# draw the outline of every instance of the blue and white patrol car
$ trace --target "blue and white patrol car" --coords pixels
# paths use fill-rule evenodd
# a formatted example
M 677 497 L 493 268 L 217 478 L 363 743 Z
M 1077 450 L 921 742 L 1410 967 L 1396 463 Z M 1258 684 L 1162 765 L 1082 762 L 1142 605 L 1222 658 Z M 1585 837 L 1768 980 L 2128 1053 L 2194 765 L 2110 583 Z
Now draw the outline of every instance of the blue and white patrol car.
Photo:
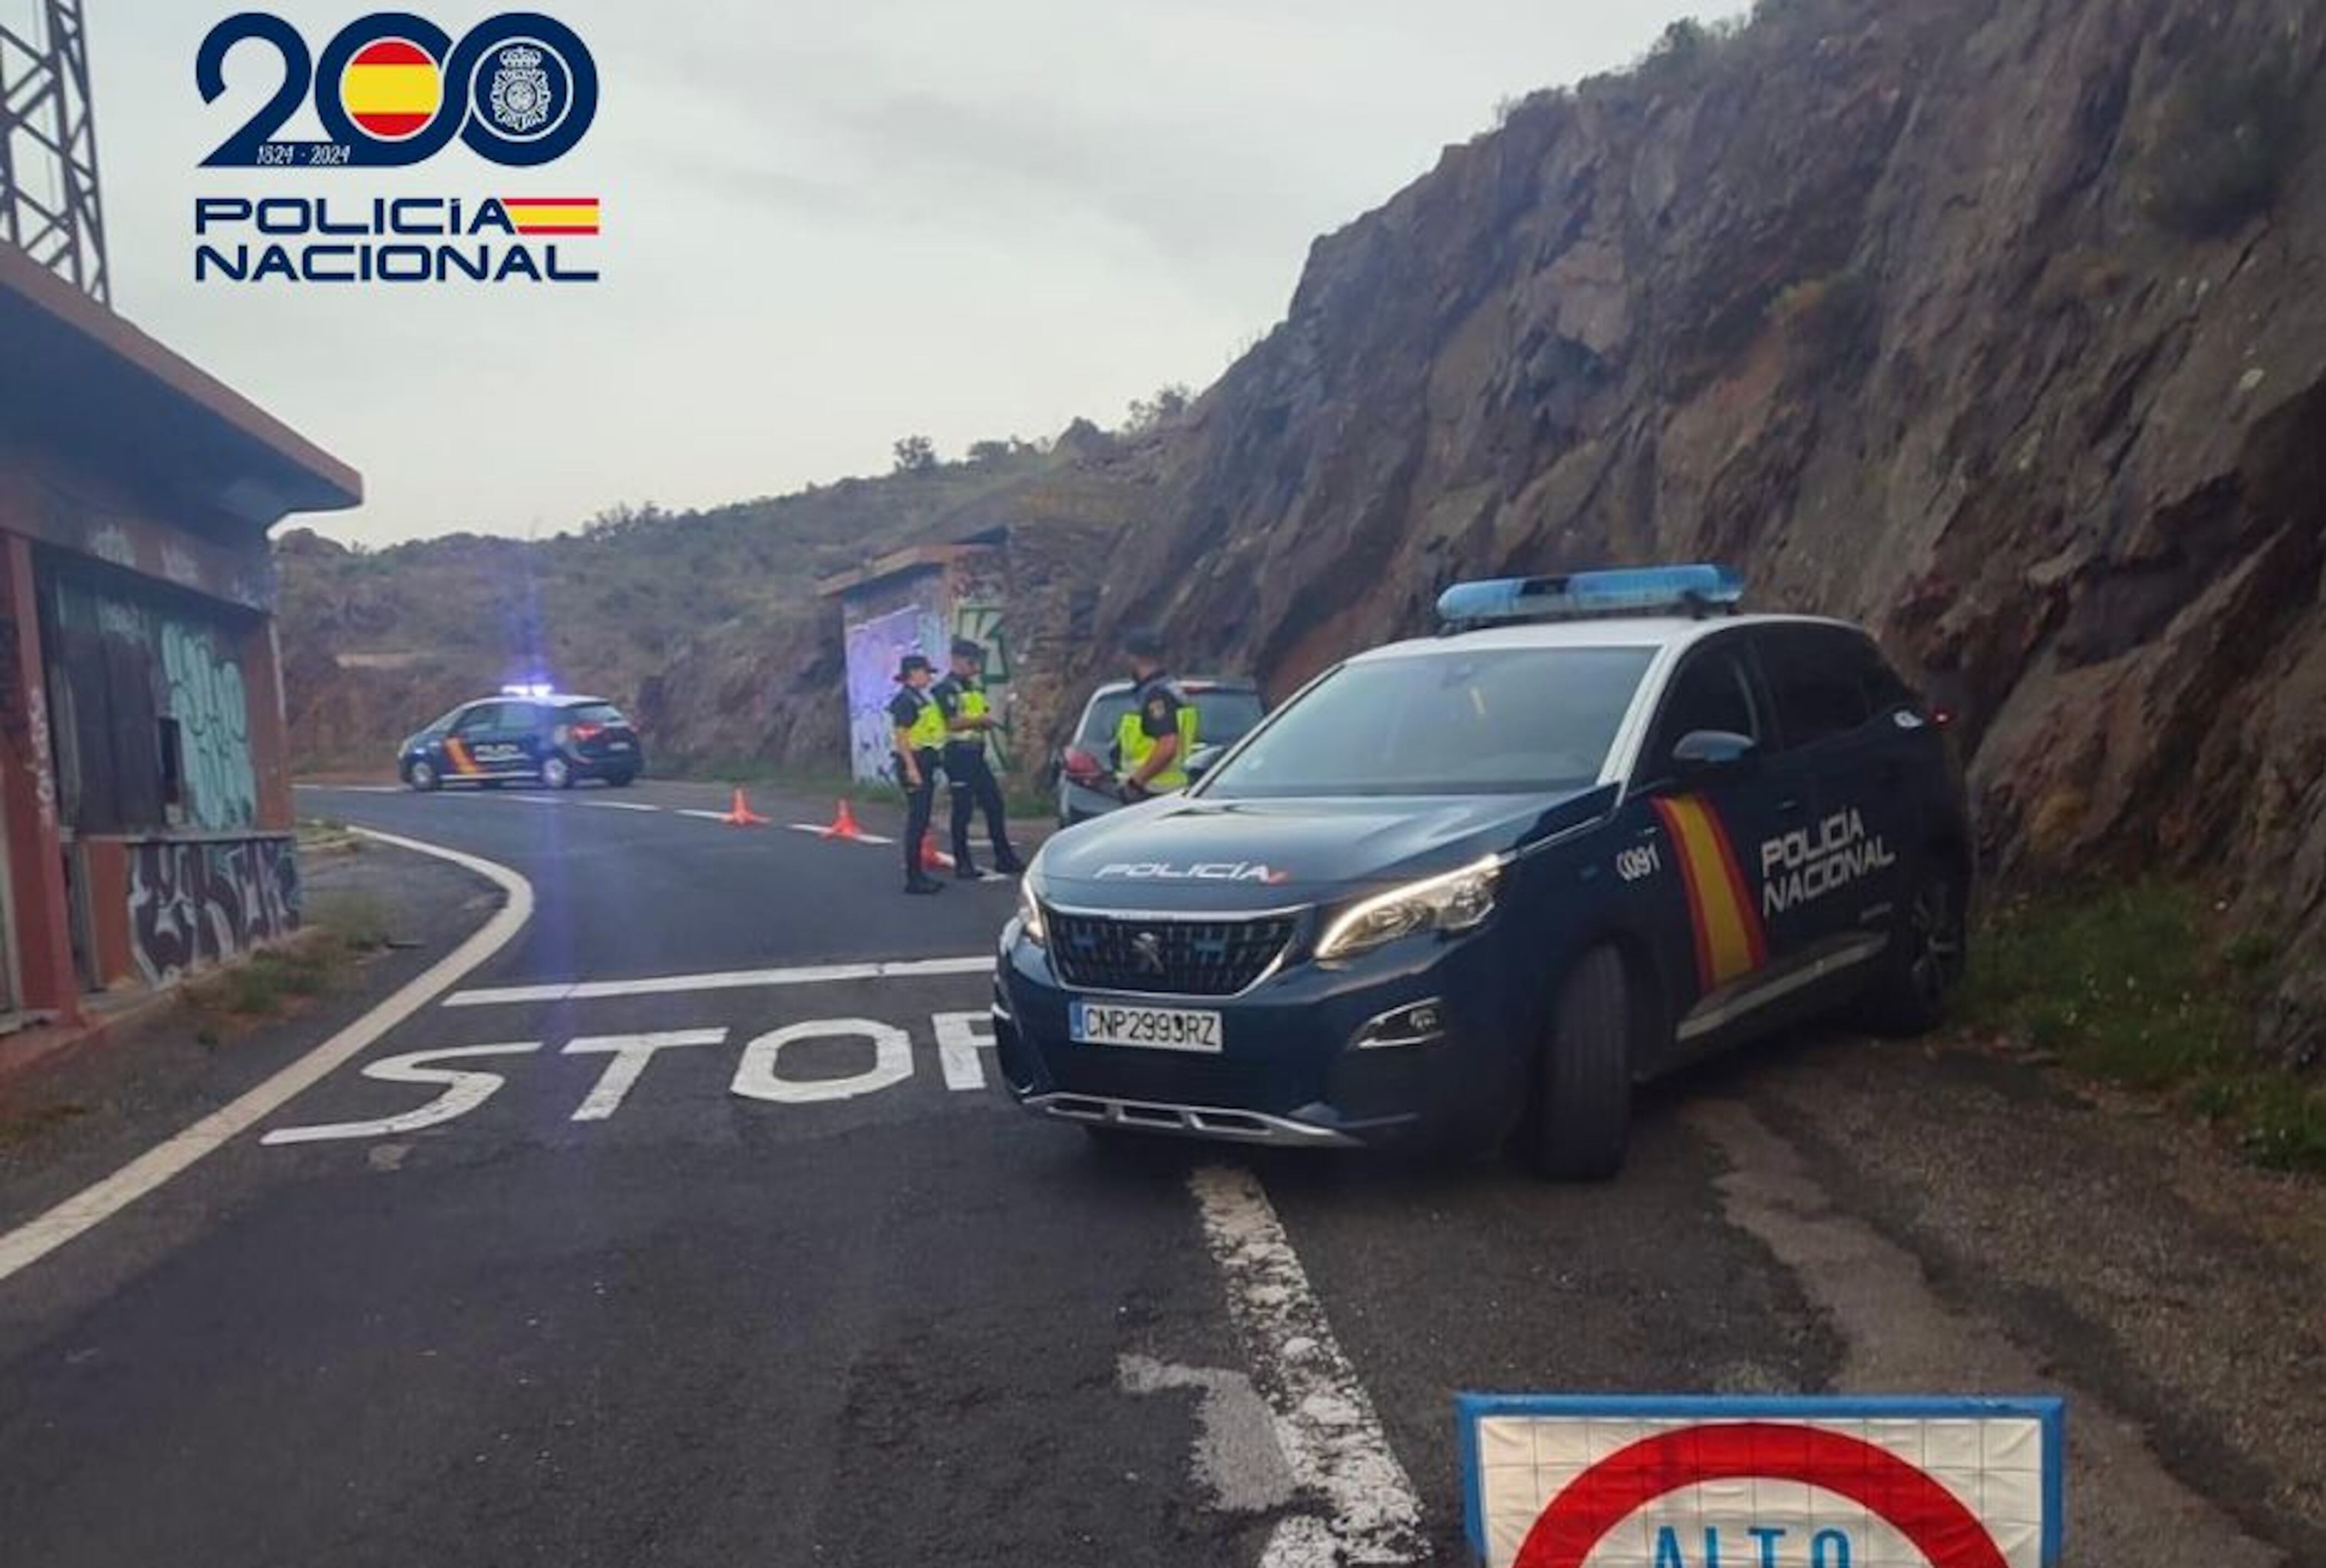
M 1001 1076 L 1018 1101 L 1098 1134 L 1162 1133 L 1277 1145 L 1512 1146 L 1546 1175 L 1601 1178 L 1620 1168 L 1635 1082 L 1807 1016 L 1852 1006 L 1875 1029 L 1908 1034 L 1932 1028 L 1963 964 L 1971 858 L 1964 791 L 1942 714 L 1916 697 L 1862 629 L 1835 620 L 1737 613 L 1742 582 L 1720 567 L 1685 567 L 1459 584 L 1441 598 L 1442 635 L 1371 650 L 1326 671 L 1186 790 L 1059 833 L 1033 862 L 1001 944 L 993 1007 Z
M 615 787 L 628 787 L 647 766 L 642 742 L 628 718 L 613 704 L 600 698 L 558 693 L 549 685 L 506 686 L 499 696 L 462 704 L 406 739 L 399 748 L 398 775 L 413 790 L 428 793 L 448 785 L 474 784 L 490 787 L 515 781 L 563 790 L 586 779 L 600 779 Z

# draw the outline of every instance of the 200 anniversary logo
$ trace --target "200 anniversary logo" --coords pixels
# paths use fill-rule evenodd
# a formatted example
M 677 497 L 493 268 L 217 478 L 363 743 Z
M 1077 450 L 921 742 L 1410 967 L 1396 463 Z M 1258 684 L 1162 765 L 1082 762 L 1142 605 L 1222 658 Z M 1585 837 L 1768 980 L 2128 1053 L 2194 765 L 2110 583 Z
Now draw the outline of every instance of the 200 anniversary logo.
M 228 58 L 246 43 L 272 51 L 281 74 L 265 103 L 203 161 L 205 169 L 344 170 L 409 168 L 438 156 L 457 140 L 478 156 L 507 169 L 538 169 L 574 150 L 594 122 L 600 92 L 595 61 L 580 37 L 559 21 L 534 13 L 508 13 L 488 19 L 458 40 L 424 18 L 399 11 L 370 14 L 340 29 L 316 57 L 296 27 L 270 14 L 249 12 L 230 16 L 210 31 L 197 55 L 196 83 L 207 103 L 225 95 Z M 312 198 L 238 190 L 195 199 L 196 281 L 247 283 L 563 283 L 598 281 L 599 274 L 572 247 L 600 234 L 600 200 L 595 196 L 491 194 Z M 322 139 L 285 138 L 282 134 L 310 98 Z

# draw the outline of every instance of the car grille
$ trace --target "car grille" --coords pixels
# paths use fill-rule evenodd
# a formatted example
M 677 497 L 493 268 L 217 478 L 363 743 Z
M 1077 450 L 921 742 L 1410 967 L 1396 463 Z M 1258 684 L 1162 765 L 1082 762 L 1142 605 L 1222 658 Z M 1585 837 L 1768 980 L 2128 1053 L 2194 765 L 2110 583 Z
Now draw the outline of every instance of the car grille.
M 1276 960 L 1291 939 L 1295 922 L 1287 915 L 1233 920 L 1142 920 L 1051 912 L 1049 917 L 1052 950 L 1064 979 L 1073 986 L 1137 993 L 1211 997 L 1233 996 L 1249 988 Z

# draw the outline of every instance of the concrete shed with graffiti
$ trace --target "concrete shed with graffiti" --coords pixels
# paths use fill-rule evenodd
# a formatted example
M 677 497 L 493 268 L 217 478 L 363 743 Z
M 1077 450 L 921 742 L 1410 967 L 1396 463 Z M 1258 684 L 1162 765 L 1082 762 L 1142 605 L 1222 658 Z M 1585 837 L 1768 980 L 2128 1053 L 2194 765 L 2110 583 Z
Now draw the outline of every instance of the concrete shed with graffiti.
M 0 915 L 0 1024 L 79 1020 L 89 994 L 163 983 L 292 931 L 301 911 L 274 613 L 276 588 L 267 532 L 287 515 L 353 506 L 361 498 L 358 475 L 69 284 L 0 246 L 0 763 L 6 895 Z
M 997 771 L 1006 773 L 1012 760 L 1009 728 L 1012 664 L 1008 612 L 1007 531 L 996 529 L 952 543 L 913 547 L 879 559 L 861 571 L 823 580 L 819 591 L 840 603 L 844 640 L 851 771 L 861 782 L 881 778 L 892 741 L 885 708 L 896 691 L 895 675 L 904 654 L 921 652 L 944 671 L 954 638 L 965 636 L 986 649 L 985 676 L 992 708 L 1002 722 L 989 740 Z

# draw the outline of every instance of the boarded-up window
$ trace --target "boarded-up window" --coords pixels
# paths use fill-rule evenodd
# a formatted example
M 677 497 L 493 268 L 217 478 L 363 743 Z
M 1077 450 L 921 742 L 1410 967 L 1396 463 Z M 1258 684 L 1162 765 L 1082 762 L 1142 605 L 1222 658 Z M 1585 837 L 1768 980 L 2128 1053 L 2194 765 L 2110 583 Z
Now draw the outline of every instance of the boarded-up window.
M 238 656 L 241 632 L 232 619 L 180 598 L 74 571 L 44 573 L 42 633 L 50 670 L 59 770 L 60 806 L 66 824 L 83 833 L 145 833 L 180 826 L 214 831 L 250 828 L 256 821 L 256 782 L 250 749 L 247 695 Z

